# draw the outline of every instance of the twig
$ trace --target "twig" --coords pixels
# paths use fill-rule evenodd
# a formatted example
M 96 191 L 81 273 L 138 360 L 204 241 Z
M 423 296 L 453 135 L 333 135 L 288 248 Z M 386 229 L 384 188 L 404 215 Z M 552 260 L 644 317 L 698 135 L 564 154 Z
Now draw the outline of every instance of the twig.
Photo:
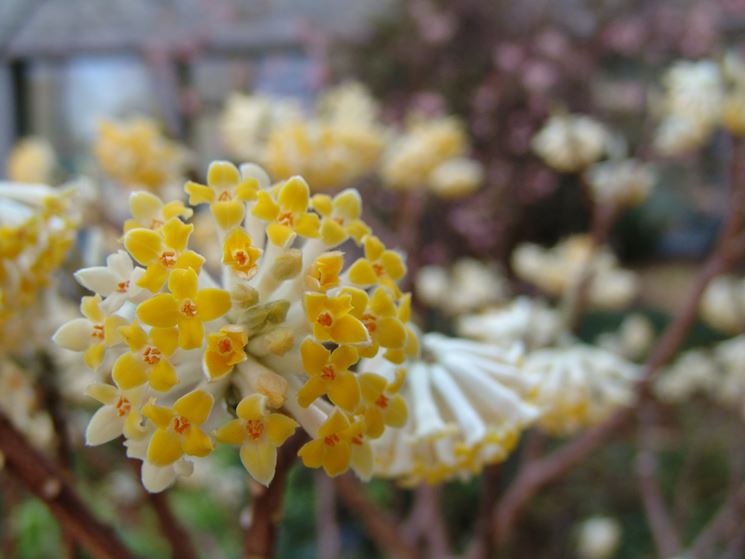
M 38 353 L 38 359 L 40 366 L 39 383 L 44 403 L 44 407 L 50 415 L 55 435 L 55 452 L 58 463 L 67 474 L 72 474 L 72 456 L 66 417 L 62 399 L 57 386 L 57 372 L 55 364 L 48 353 L 43 351 Z M 62 528 L 62 556 L 68 559 L 75 559 L 77 552 L 76 546 L 70 533 Z
M 423 508 L 426 512 L 424 531 L 425 541 L 427 545 L 427 557 L 433 559 L 446 559 L 452 556 L 449 543 L 446 524 L 442 515 L 442 510 L 440 504 L 441 486 L 437 485 L 422 484 L 417 490 L 418 498 L 423 502 Z
M 29 444 L 23 435 L 18 432 L 4 414 L 0 411 L 0 450 L 4 457 L 7 470 L 44 502 L 63 528 L 73 535 L 76 541 L 96 558 L 117 559 L 131 559 L 135 557 L 123 544 L 112 529 L 98 520 L 78 496 L 62 470 Z
M 395 520 L 368 499 L 358 481 L 350 474 L 346 474 L 335 479 L 336 488 L 340 497 L 348 509 L 354 512 L 365 527 L 367 533 L 379 549 L 390 557 L 406 559 L 419 559 L 419 555 L 415 548 L 410 545 L 402 538 Z
M 188 533 L 179 522 L 173 513 L 168 500 L 167 492 L 153 493 L 146 491 L 143 486 L 142 492 L 144 497 L 155 513 L 158 519 L 161 533 L 168 543 L 171 549 L 172 556 L 181 559 L 197 559 L 198 556 L 196 552 L 195 547 Z M 141 462 L 137 460 L 129 460 L 139 484 L 139 480 L 141 473 Z
M 491 532 L 491 514 L 498 497 L 500 470 L 501 464 L 495 464 L 487 467 L 483 470 L 480 490 L 482 495 L 479 513 L 475 524 L 474 535 L 466 555 L 467 559 L 490 559 L 494 553 L 494 547 Z
M 298 431 L 279 449 L 275 474 L 274 478 L 268 488 L 262 488 L 261 492 L 253 496 L 251 504 L 251 520 L 245 536 L 245 559 L 271 559 L 274 555 L 278 529 L 282 514 L 283 499 L 287 476 L 289 470 L 296 457 L 297 452 L 308 437 L 302 432 Z
M 336 494 L 333 482 L 323 471 L 316 471 L 314 477 L 314 482 L 316 493 L 316 515 L 317 537 L 317 556 L 321 559 L 334 559 L 338 557 L 341 549 L 340 531 L 336 515 Z
M 729 499 L 704 529 L 700 533 L 691 546 L 688 555 L 692 557 L 704 557 L 709 555 L 712 549 L 722 538 L 735 531 L 742 521 L 745 510 L 745 482 Z
M 704 292 L 712 279 L 731 268 L 745 252 L 745 239 L 742 235 L 743 206 L 745 206 L 745 180 L 733 194 L 733 196 L 717 247 L 702 268 L 691 289 L 685 303 L 663 334 L 646 364 L 643 377 L 638 387 L 639 400 L 649 396 L 650 382 L 654 374 L 672 358 L 682 345 L 697 316 L 700 302 Z M 606 422 L 587 432 L 544 459 L 523 469 L 512 484 L 510 489 L 494 510 L 494 536 L 497 542 L 508 534 L 515 521 L 530 499 L 542 488 L 565 474 L 575 465 L 582 461 L 599 447 L 634 416 L 633 407 L 628 407 L 615 412 Z
M 653 430 L 657 422 L 657 412 L 655 402 L 647 399 L 642 405 L 639 415 L 639 437 L 640 447 L 636 461 L 636 471 L 639 483 L 641 497 L 644 508 L 658 553 L 662 557 L 673 557 L 680 551 L 681 541 L 667 507 L 658 476 L 658 463 L 653 440 L 654 435 Z

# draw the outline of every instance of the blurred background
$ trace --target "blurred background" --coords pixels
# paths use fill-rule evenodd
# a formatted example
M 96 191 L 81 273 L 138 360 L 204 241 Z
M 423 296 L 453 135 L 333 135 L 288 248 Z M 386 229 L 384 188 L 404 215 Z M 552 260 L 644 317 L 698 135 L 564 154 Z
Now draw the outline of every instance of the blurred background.
M 381 122 L 403 127 L 413 113 L 429 118 L 452 114 L 461 121 L 471 156 L 481 167 L 479 186 L 463 196 L 400 196 L 365 176 L 354 180 L 376 220 L 407 248 L 412 285 L 422 267 L 449 267 L 468 256 L 495 268 L 516 294 L 534 295 L 540 291 L 514 269 L 513 251 L 525 242 L 549 246 L 591 227 L 593 206 L 577 175 L 552 168 L 535 150 L 534 138 L 553 114 L 588 114 L 613 130 L 621 154 L 655 163 L 655 187 L 644 204 L 627 210 L 616 222 L 607 241 L 620 262 L 639 277 L 638 295 L 622 309 L 589 309 L 578 325 L 578 337 L 587 342 L 614 331 L 631 312 L 644 316 L 658 333 L 678 306 L 717 234 L 726 199 L 734 153 L 732 136 L 719 129 L 698 150 L 661 155 L 654 142 L 665 89 L 662 76 L 676 60 L 720 60 L 727 53 L 745 54 L 745 0 L 400 0 L 1 0 L 0 5 L 0 162 L 8 161 L 18 141 L 27 137 L 46 138 L 55 155 L 51 182 L 101 172 L 94 151 L 102 120 L 152 119 L 166 137 L 186 147 L 185 176 L 201 180 L 210 160 L 242 158 L 231 146 L 229 100 L 234 93 L 291 99 L 307 112 L 328 88 L 353 81 L 363 84 L 378 103 Z M 628 470 L 635 457 L 631 429 L 533 502 L 500 557 L 571 558 L 655 558 L 655 548 Z M 663 488 L 671 498 L 672 513 L 685 535 L 697 533 L 745 470 L 745 448 L 740 415 L 693 398 L 686 407 L 664 406 L 654 436 L 659 449 Z M 313 471 L 296 467 L 291 473 L 278 556 L 295 559 L 318 557 L 372 558 L 380 556 L 354 515 L 342 507 L 334 509 L 330 485 Z M 171 492 L 173 508 L 209 557 L 239 557 L 248 487 L 239 468 L 226 475 L 219 472 Z M 76 466 L 83 488 L 105 519 L 116 520 L 132 547 L 147 557 L 166 557 L 167 547 L 138 503 L 136 480 L 125 472 L 109 472 L 121 449 L 93 449 Z M 5 484 L 3 495 L 3 539 L 7 557 L 58 557 L 59 529 L 42 504 Z M 455 550 L 465 549 L 476 519 L 481 476 L 446 483 L 441 494 L 447 531 Z M 609 555 L 594 555 L 578 548 L 585 519 L 609 516 L 620 536 Z M 377 480 L 367 487 L 373 501 L 402 516 L 414 501 L 414 492 Z M 453 334 L 453 316 L 415 290 L 417 318 L 422 328 Z M 726 339 L 727 335 L 701 320 L 686 344 L 696 347 Z M 505 489 L 520 460 L 502 464 L 498 482 Z M 401 217 L 399 202 L 415 223 L 414 233 Z M 234 453 L 216 458 L 235 465 Z M 116 507 L 102 495 L 116 495 Z

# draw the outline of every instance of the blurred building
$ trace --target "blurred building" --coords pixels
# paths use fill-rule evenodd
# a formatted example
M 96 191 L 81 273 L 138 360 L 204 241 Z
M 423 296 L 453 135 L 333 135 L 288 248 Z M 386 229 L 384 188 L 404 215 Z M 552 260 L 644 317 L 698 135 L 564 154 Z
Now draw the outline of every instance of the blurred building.
M 391 2 L 358 0 L 4 0 L 0 3 L 0 161 L 4 161 L 10 144 L 19 136 L 32 133 L 48 137 L 66 160 L 71 160 L 90 139 L 99 118 L 144 114 L 154 116 L 163 122 L 168 132 L 196 147 L 201 157 L 210 158 L 216 149 L 216 117 L 227 94 L 234 90 L 255 90 L 292 95 L 309 95 L 324 70 L 314 53 L 323 50 L 326 35 L 359 35 L 372 17 Z

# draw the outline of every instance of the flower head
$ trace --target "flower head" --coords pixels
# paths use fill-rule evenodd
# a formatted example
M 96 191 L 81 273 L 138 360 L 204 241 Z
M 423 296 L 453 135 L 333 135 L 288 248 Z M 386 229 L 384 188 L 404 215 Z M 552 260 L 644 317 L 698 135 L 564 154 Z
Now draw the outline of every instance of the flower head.
M 609 133 L 603 125 L 588 116 L 582 115 L 574 115 L 558 114 L 551 117 L 533 139 L 532 143 L 534 151 L 551 167 L 562 172 L 580 172 L 601 158 L 608 148 L 610 137 Z
M 216 442 L 239 446 L 242 463 L 257 481 L 267 484 L 273 478 L 277 450 L 299 425 L 315 440 L 300 453 L 306 463 L 335 475 L 352 468 L 364 478 L 372 474 L 374 452 L 370 441 L 406 423 L 407 403 L 397 395 L 398 385 L 378 376 L 374 367 L 359 368 L 361 355 L 399 363 L 418 354 L 417 336 L 409 325 L 410 298 L 397 286 L 406 269 L 399 254 L 383 246 L 362 221 L 359 194 L 348 190 L 333 198 L 311 198 L 308 184 L 297 176 L 270 186 L 259 167 L 218 162 L 211 164 L 206 185 L 187 182 L 191 205 L 210 204 L 217 227 L 210 231 L 218 250 L 199 254 L 188 247 L 195 224 L 187 224 L 192 208 L 183 208 L 152 228 L 145 214 L 124 235 L 124 248 L 142 268 L 137 268 L 123 251 L 111 257 L 109 266 L 78 272 L 78 281 L 100 293 L 84 300 L 85 318 L 74 319 L 61 327 L 55 339 L 70 349 L 87 352 L 89 364 L 111 373 L 114 385 L 107 385 L 105 405 L 114 405 L 123 394 L 136 412 L 131 430 L 112 423 L 104 437 L 91 437 L 91 445 L 124 434 L 128 455 L 143 460 L 143 482 L 150 491 L 159 491 L 193 469 L 193 461 L 209 455 Z M 367 250 L 361 264 L 349 265 L 343 248 L 360 242 Z M 359 270 L 373 273 L 374 278 L 359 277 Z M 175 206 L 151 204 L 162 212 Z M 106 407 L 106 418 L 117 410 Z

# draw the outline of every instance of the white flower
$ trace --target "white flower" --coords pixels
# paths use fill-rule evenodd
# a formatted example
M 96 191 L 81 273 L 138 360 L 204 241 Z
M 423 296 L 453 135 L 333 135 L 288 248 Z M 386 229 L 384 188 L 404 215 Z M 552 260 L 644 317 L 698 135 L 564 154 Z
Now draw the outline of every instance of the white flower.
M 610 204 L 620 207 L 637 205 L 649 195 L 654 184 L 655 176 L 650 166 L 633 159 L 613 160 L 595 164 L 585 174 L 596 202 Z
M 475 191 L 480 187 L 484 177 L 483 166 L 476 160 L 463 157 L 457 157 L 448 160 L 437 166 L 430 175 L 429 184 L 430 190 L 441 198 L 457 198 L 465 196 Z
M 507 287 L 504 277 L 495 265 L 481 262 L 471 258 L 463 258 L 458 260 L 448 272 L 440 267 L 432 266 L 423 267 L 419 272 L 416 279 L 416 290 L 420 299 L 430 306 L 444 310 L 448 314 L 455 315 L 473 311 L 484 306 L 497 303 L 505 299 Z
M 518 297 L 505 306 L 492 309 L 479 314 L 474 314 L 460 317 L 456 325 L 456 331 L 461 336 L 472 338 L 504 348 L 509 348 L 516 344 L 521 344 L 528 349 L 537 349 L 551 345 L 558 339 L 562 332 L 562 323 L 559 314 L 546 306 L 544 302 L 524 297 Z
M 106 258 L 106 266 L 100 266 L 81 269 L 74 274 L 78 282 L 84 287 L 105 298 L 100 307 L 106 312 L 113 313 L 120 309 L 125 302 L 140 303 L 147 295 L 146 290 L 138 286 L 137 282 L 142 276 L 144 269 L 134 266 L 132 259 L 125 251 L 120 250 Z
M 608 517 L 592 517 L 581 523 L 579 534 L 577 552 L 581 559 L 608 559 L 613 556 L 620 542 L 621 534 L 621 526 L 615 519 Z
M 514 271 L 518 277 L 537 286 L 546 293 L 553 296 L 559 296 L 577 288 L 578 282 L 582 281 L 584 274 L 589 271 L 591 278 L 587 294 L 588 301 L 592 305 L 605 308 L 617 308 L 625 306 L 635 297 L 638 289 L 638 281 L 636 275 L 619 267 L 615 255 L 606 248 L 596 249 L 588 235 L 573 235 L 563 240 L 554 247 L 549 249 L 528 243 L 518 246 L 512 255 Z
M 600 159 L 609 147 L 610 139 L 610 134 L 602 124 L 587 116 L 581 115 L 569 115 L 559 114 L 551 117 L 533 139 L 532 144 L 534 151 L 550 166 L 557 170 L 564 172 L 578 172 Z
M 519 367 L 520 350 L 507 351 L 483 344 L 436 334 L 427 334 L 422 337 L 423 359 L 409 363 L 406 377 L 400 392 L 407 402 L 410 410 L 408 423 L 403 429 L 387 432 L 372 444 L 376 456 L 375 473 L 382 476 L 400 478 L 404 483 L 413 484 L 424 481 L 434 483 L 455 477 L 466 477 L 478 472 L 487 464 L 504 460 L 515 445 L 522 430 L 534 422 L 539 415 L 538 409 L 526 401 L 526 396 L 534 387 L 534 379 L 521 374 Z M 391 379 L 396 377 L 396 366 L 376 360 L 363 363 L 363 369 L 371 368 Z
M 655 380 L 654 385 L 655 394 L 663 401 L 671 403 L 680 403 L 686 401 L 695 394 L 710 394 L 721 381 L 721 374 L 714 358 L 710 353 L 700 350 L 691 350 L 684 353 L 673 363 L 661 371 Z
M 720 276 L 712 281 L 707 288 L 701 301 L 700 310 L 701 316 L 707 323 L 721 331 L 733 334 L 741 331 L 745 325 L 745 279 L 737 278 L 733 276 Z
M 597 345 L 627 359 L 636 360 L 642 357 L 649 349 L 654 338 L 654 329 L 650 321 L 645 316 L 638 314 L 632 314 L 624 318 L 617 332 L 603 334 L 598 337 Z
M 620 407 L 632 405 L 635 397 L 635 384 L 640 375 L 639 369 L 634 365 L 607 351 L 579 344 L 563 348 L 544 349 L 528 354 L 523 365 L 523 373 L 537 382 L 533 402 L 544 412 L 538 426 L 551 434 L 571 434 L 583 428 L 598 424 Z

